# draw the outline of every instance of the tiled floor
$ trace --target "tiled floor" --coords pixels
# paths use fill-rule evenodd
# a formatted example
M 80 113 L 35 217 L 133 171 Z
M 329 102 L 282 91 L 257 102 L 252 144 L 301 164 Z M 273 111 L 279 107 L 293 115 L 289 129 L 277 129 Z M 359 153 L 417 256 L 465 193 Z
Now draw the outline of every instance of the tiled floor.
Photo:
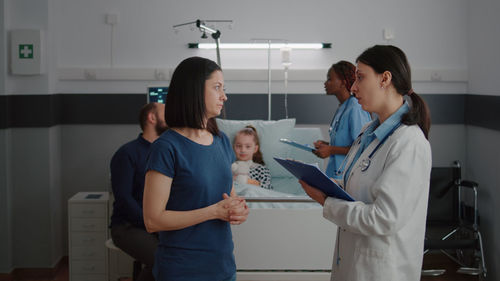
M 480 280 L 478 276 L 473 276 L 455 273 L 460 268 L 457 264 L 450 259 L 444 255 L 440 253 L 432 253 L 424 256 L 423 269 L 446 269 L 445 274 L 436 277 L 430 276 L 422 277 L 420 281 L 443 281 L 447 280 L 460 281 L 473 281 Z
M 471 276 L 459 274 L 456 273 L 458 266 L 452 261 L 445 256 L 440 254 L 429 254 L 424 257 L 424 262 L 423 269 L 434 269 L 443 268 L 447 270 L 447 271 L 444 275 L 436 277 L 422 277 L 420 281 L 466 281 L 479 280 L 477 276 Z M 69 275 L 68 260 L 66 257 L 62 262 L 61 266 L 56 275 L 54 279 L 33 278 L 25 279 L 17 279 L 20 281 L 69 281 Z M 123 279 L 119 281 L 132 281 L 129 279 Z M 13 281 L 17 281 L 18 280 L 10 279 Z

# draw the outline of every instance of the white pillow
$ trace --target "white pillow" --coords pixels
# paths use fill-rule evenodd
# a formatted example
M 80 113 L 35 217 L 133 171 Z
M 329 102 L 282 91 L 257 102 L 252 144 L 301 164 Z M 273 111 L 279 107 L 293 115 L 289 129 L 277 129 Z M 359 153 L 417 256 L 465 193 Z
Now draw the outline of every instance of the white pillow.
M 223 131 L 229 138 L 233 145 L 235 134 L 249 124 L 256 128 L 260 142 L 260 149 L 262 153 L 265 164 L 270 170 L 272 177 L 289 177 L 290 173 L 287 171 L 272 158 L 275 157 L 287 158 L 290 150 L 287 145 L 279 141 L 280 138 L 290 138 L 296 121 L 293 117 L 293 119 L 285 119 L 273 121 L 255 120 L 238 120 L 216 119 L 219 130 Z

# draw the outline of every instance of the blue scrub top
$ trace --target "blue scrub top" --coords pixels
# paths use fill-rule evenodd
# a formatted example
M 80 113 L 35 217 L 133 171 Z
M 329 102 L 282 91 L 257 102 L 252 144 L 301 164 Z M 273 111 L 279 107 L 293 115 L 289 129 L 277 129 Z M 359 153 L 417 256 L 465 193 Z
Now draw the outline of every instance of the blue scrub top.
M 330 136 L 330 145 L 334 146 L 347 147 L 352 145 L 352 144 L 359 134 L 363 126 L 367 123 L 371 121 L 371 117 L 369 113 L 363 110 L 355 97 L 352 96 L 343 103 L 340 106 L 337 110 L 331 123 L 329 132 Z M 342 163 L 346 155 L 339 155 L 335 154 L 330 156 L 326 172 L 326 176 L 338 179 L 342 176 L 335 173 Z

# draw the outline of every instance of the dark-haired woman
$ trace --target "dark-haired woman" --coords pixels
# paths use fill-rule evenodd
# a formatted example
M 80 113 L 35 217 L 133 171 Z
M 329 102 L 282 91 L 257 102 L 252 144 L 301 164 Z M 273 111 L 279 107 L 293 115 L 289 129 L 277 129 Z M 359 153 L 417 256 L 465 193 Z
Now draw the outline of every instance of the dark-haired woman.
M 412 90 L 410 68 L 406 56 L 399 48 L 392 46 L 374 46 L 363 52 L 357 59 L 356 80 L 352 87 L 353 92 L 365 111 L 377 114 L 378 118 L 367 125 L 349 151 L 343 169 L 342 185 L 357 201 L 349 202 L 327 196 L 317 189 L 301 182 L 302 186 L 310 197 L 323 205 L 323 215 L 339 227 L 332 271 L 332 280 L 404 280 L 415 281 L 420 280 L 423 252 L 426 216 L 431 164 L 431 151 L 428 139 L 430 119 L 426 103 Z
M 339 168 L 349 150 L 350 146 L 359 134 L 363 126 L 371 120 L 370 114 L 362 109 L 360 105 L 355 98 L 351 94 L 350 90 L 355 78 L 355 67 L 352 63 L 345 61 L 339 61 L 331 66 L 327 74 L 327 79 L 324 84 L 325 90 L 327 95 L 335 95 L 340 104 L 331 121 L 329 130 L 330 142 L 319 140 L 314 143 L 315 149 L 313 152 L 317 157 L 324 158 L 329 157 L 329 161 L 325 172 L 329 177 L 338 179 L 340 177 Z
M 222 72 L 218 65 L 210 60 L 193 56 L 181 62 L 173 74 L 166 100 L 165 119 L 170 129 L 161 135 L 151 146 L 147 167 L 144 196 L 144 220 L 148 232 L 159 232 L 160 243 L 156 251 L 153 272 L 157 281 L 193 281 L 200 280 L 231 281 L 236 279 L 236 272 L 230 224 L 240 224 L 245 221 L 248 215 L 248 209 L 244 200 L 236 195 L 232 187 L 232 178 L 231 165 L 235 158 L 230 142 L 226 135 L 218 130 L 214 117 L 219 115 L 227 98 L 224 92 L 224 81 Z

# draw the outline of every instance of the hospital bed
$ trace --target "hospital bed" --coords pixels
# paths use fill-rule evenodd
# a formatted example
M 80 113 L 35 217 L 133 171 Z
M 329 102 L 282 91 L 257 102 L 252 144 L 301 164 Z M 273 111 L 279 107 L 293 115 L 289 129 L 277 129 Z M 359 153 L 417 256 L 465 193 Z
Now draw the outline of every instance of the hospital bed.
M 319 167 L 323 167 L 323 159 L 318 158 L 311 153 L 280 142 L 279 138 L 287 138 L 305 144 L 310 144 L 323 137 L 319 128 L 296 128 L 294 118 L 275 121 L 249 120 L 242 121 L 230 120 L 217 120 L 219 129 L 227 134 L 232 141 L 236 132 L 249 124 L 257 128 L 265 164 L 271 171 L 273 191 L 250 185 L 234 183 L 235 189 L 239 195 L 245 197 L 251 210 L 246 222 L 241 225 L 232 226 L 238 281 L 263 280 L 295 280 L 308 281 L 329 279 L 337 228 L 334 224 L 323 218 L 321 206 L 313 201 L 305 194 L 297 180 L 277 163 L 272 157 L 290 158 L 309 163 L 318 163 Z

